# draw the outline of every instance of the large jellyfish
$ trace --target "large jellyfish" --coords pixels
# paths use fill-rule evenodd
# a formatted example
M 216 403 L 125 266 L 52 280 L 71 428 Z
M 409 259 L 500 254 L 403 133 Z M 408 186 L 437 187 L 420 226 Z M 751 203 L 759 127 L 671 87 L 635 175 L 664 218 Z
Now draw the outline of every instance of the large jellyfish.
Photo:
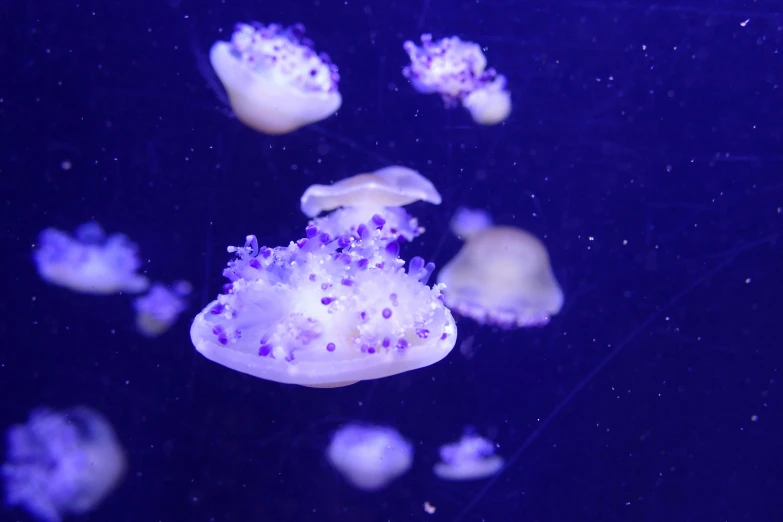
M 510 226 L 491 226 L 492 221 L 486 212 L 460 209 L 452 222 L 452 229 L 466 240 L 461 250 L 439 273 L 438 282 L 445 285 L 444 296 L 448 307 L 461 315 L 470 317 L 479 322 L 510 328 L 532 326 L 542 326 L 548 323 L 551 316 L 559 312 L 563 303 L 563 294 L 551 269 L 549 256 L 546 247 L 533 234 Z
M 77 227 L 73 237 L 57 229 L 47 228 L 40 233 L 33 257 L 40 276 L 48 282 L 65 287 L 73 291 L 90 294 L 112 294 L 120 292 L 138 293 L 146 290 L 149 285 L 148 278 L 136 273 L 141 265 L 137 245 L 132 242 L 123 234 L 114 234 L 107 236 L 97 222 L 89 222 Z
M 223 272 L 231 282 L 224 287 L 224 293 L 197 315 L 191 328 L 191 338 L 197 350 L 209 359 L 235 370 L 273 381 L 316 387 L 337 387 L 396 374 L 430 365 L 444 358 L 456 344 L 456 330 L 453 317 L 442 301 L 439 284 L 429 287 L 425 284 L 434 267 L 417 257 L 411 260 L 406 274 L 400 257 L 398 238 L 386 229 L 384 218 L 376 215 L 368 223 L 359 225 L 355 236 L 344 235 L 334 238 L 312 226 L 306 228 L 306 237 L 285 247 L 259 248 L 255 236 L 248 236 L 244 247 L 229 247 L 237 256 Z
M 355 234 L 357 225 L 371 220 L 374 215 L 379 215 L 385 220 L 387 232 L 401 236 L 409 241 L 422 233 L 424 228 L 419 227 L 417 219 L 411 216 L 401 207 L 417 201 L 424 201 L 437 205 L 441 204 L 442 198 L 432 183 L 418 172 L 402 166 L 391 166 L 369 173 L 358 174 L 329 185 L 311 185 L 301 197 L 301 208 L 303 213 L 309 217 L 314 217 L 322 212 L 336 210 L 326 217 L 313 219 L 310 224 L 333 236 L 345 233 Z
M 2 467 L 2 474 L 5 480 L 6 500 L 9 505 L 22 507 L 39 519 L 46 522 L 58 522 L 65 514 L 80 514 L 93 510 L 118 483 L 125 469 L 124 453 L 110 424 L 100 413 L 85 407 L 77 407 L 58 413 L 47 409 L 36 409 L 30 416 L 28 424 L 12 426 L 7 434 L 8 460 Z
M 440 455 L 441 461 L 436 464 L 433 469 L 435 475 L 442 479 L 456 481 L 481 479 L 496 474 L 502 467 L 504 462 L 502 458 L 495 454 L 495 448 L 492 442 L 467 430 L 458 442 L 444 445 L 440 449 Z
M 500 123 L 508 117 L 511 111 L 511 99 L 506 87 L 506 78 L 498 73 L 492 68 L 486 69 L 487 62 L 480 46 L 472 42 L 466 42 L 455 36 L 434 42 L 431 34 L 422 34 L 421 39 L 421 48 L 411 41 L 404 42 L 403 47 L 412 62 L 403 69 L 404 76 L 410 80 L 414 88 L 423 93 L 440 93 L 446 107 L 453 107 L 459 102 L 469 111 L 475 122 L 484 125 L 492 125 Z
M 168 330 L 176 321 L 179 316 L 187 307 L 186 297 L 192 292 L 192 286 L 186 281 L 178 281 L 173 284 L 171 289 L 159 283 L 153 284 L 148 293 L 134 300 L 133 305 L 136 312 L 136 326 L 138 331 L 148 337 L 156 337 Z
M 414 450 L 411 444 L 396 430 L 390 427 L 358 424 L 349 424 L 340 427 L 334 434 L 326 452 L 327 458 L 333 467 L 355 488 L 366 491 L 375 491 L 383 488 L 410 469 L 413 460 Z
M 248 126 L 262 133 L 274 135 L 289 133 L 301 127 L 326 118 L 338 111 L 342 101 L 338 88 L 339 76 L 337 68 L 325 53 L 316 54 L 312 41 L 304 36 L 304 26 L 300 24 L 285 28 L 277 24 L 263 25 L 256 22 L 250 24 L 241 23 L 236 25 L 230 42 L 218 41 L 211 47 L 210 62 L 227 92 L 230 104 L 238 119 Z

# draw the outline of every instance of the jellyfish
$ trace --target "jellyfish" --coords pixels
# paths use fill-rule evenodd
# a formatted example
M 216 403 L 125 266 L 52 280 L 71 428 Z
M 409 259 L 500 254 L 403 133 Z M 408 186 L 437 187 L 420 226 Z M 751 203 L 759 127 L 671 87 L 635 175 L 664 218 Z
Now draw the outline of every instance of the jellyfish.
M 414 452 L 413 446 L 394 428 L 373 425 L 355 424 L 347 424 L 339 428 L 334 434 L 326 451 L 328 461 L 353 487 L 365 491 L 376 491 L 383 488 L 409 470 L 412 464 Z
M 33 411 L 27 424 L 11 426 L 7 434 L 7 461 L 1 469 L 5 484 L 6 500 L 8 505 L 22 507 L 43 522 L 58 522 L 66 514 L 81 514 L 92 510 L 113 490 L 120 480 L 125 469 L 124 453 L 110 424 L 101 414 L 87 407 L 77 407 L 59 412 L 43 408 Z
M 356 234 L 357 223 L 365 223 L 375 215 L 381 216 L 384 220 L 388 232 L 402 237 L 409 241 L 423 233 L 424 229 L 418 225 L 418 220 L 410 215 L 401 207 L 417 201 L 424 201 L 437 205 L 441 204 L 442 198 L 432 183 L 418 172 L 402 166 L 391 166 L 369 173 L 358 174 L 329 185 L 311 185 L 301 197 L 301 209 L 304 214 L 312 218 L 323 212 L 334 211 L 326 217 L 313 219 L 310 224 L 333 236 L 344 234 Z
M 253 130 L 272 135 L 286 134 L 306 125 L 322 120 L 332 115 L 340 108 L 342 100 L 338 88 L 339 77 L 338 70 L 325 53 L 316 54 L 312 41 L 304 36 L 304 26 L 300 24 L 285 28 L 276 24 L 265 25 L 255 22 L 251 24 L 240 23 L 236 25 L 230 42 L 218 41 L 211 47 L 210 62 L 227 93 L 231 107 L 238 119 Z
M 494 475 L 502 468 L 504 461 L 500 456 L 494 454 L 495 448 L 492 442 L 467 430 L 458 442 L 444 445 L 440 449 L 440 455 L 441 461 L 436 464 L 433 469 L 435 475 L 444 480 L 460 481 L 481 479 Z
M 40 233 L 33 257 L 40 276 L 47 282 L 64 287 L 76 292 L 91 294 L 112 294 L 120 292 L 137 293 L 143 292 L 149 285 L 149 279 L 135 272 L 142 266 L 138 254 L 138 247 L 123 234 L 114 234 L 107 236 L 97 222 L 89 222 L 77 227 L 73 237 L 62 231 L 52 228 L 47 228 Z
M 181 313 L 187 306 L 186 297 L 192 292 L 192 287 L 188 281 L 178 281 L 173 284 L 171 290 L 159 283 L 154 283 L 147 294 L 134 300 L 133 306 L 136 311 L 136 326 L 138 331 L 148 337 L 157 337 L 166 331 L 174 324 Z
M 314 387 L 345 386 L 360 381 L 380 378 L 431 365 L 445 357 L 455 345 L 457 332 L 452 315 L 443 303 L 440 285 L 429 287 L 426 283 L 435 266 L 416 256 L 411 260 L 406 273 L 400 258 L 398 238 L 388 231 L 381 216 L 375 216 L 368 223 L 359 225 L 355 237 L 344 235 L 335 238 L 311 225 L 306 228 L 306 237 L 283 247 L 259 247 L 255 236 L 248 236 L 244 247 L 228 247 L 236 256 L 222 273 L 230 280 L 219 297 L 196 316 L 191 328 L 191 338 L 197 350 L 209 359 L 232 369 L 268 380 Z
M 460 103 L 468 110 L 476 123 L 483 125 L 494 125 L 506 120 L 511 111 L 511 99 L 506 87 L 506 77 L 498 74 L 493 68 L 486 69 L 487 62 L 480 46 L 472 42 L 466 42 L 455 36 L 433 42 L 432 34 L 422 34 L 421 39 L 421 48 L 411 41 L 404 42 L 403 47 L 412 62 L 403 69 L 403 75 L 408 78 L 415 89 L 422 93 L 439 93 L 448 109 Z
M 552 271 L 546 247 L 533 235 L 523 230 L 508 226 L 491 226 L 491 218 L 485 212 L 460 209 L 452 222 L 452 230 L 463 237 L 466 241 L 462 248 L 454 258 L 441 269 L 437 281 L 445 285 L 444 295 L 447 306 L 457 313 L 482 323 L 507 328 L 547 325 L 551 316 L 559 312 L 563 304 L 563 294 Z

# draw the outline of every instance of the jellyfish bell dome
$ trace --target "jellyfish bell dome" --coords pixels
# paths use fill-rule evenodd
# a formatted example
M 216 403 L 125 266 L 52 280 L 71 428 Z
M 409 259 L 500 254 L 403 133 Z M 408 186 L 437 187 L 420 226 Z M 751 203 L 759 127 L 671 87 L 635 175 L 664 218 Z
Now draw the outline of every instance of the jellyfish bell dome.
M 482 479 L 495 474 L 502 468 L 504 461 L 502 457 L 494 454 L 495 448 L 491 441 L 474 434 L 465 434 L 457 443 L 443 445 L 440 449 L 441 461 L 434 466 L 433 471 L 440 479 L 458 481 Z
M 284 28 L 275 24 L 265 26 L 257 24 L 237 24 L 230 42 L 218 41 L 210 49 L 210 61 L 218 77 L 226 90 L 231 107 L 238 119 L 250 128 L 266 134 L 276 135 L 289 133 L 301 127 L 329 117 L 340 108 L 342 101 L 338 88 L 339 75 L 336 66 L 331 63 L 327 55 L 314 52 L 312 42 L 303 36 L 304 28 L 300 25 Z
M 498 124 L 504 121 L 509 117 L 512 108 L 510 93 L 501 87 L 492 85 L 487 87 L 478 89 L 467 95 L 463 100 L 463 106 L 470 112 L 471 116 L 476 123 L 489 126 Z M 505 79 L 503 79 L 502 84 L 505 84 Z

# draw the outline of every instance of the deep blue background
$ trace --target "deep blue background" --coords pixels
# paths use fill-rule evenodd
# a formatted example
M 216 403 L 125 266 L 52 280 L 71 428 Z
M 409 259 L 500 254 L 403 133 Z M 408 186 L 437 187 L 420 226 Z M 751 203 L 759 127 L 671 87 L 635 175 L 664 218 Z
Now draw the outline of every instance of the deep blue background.
M 0 307 L 0 425 L 21 422 L 35 406 L 65 407 L 84 402 L 109 416 L 129 453 L 130 469 L 123 485 L 84 521 L 358 521 L 452 521 L 485 484 L 443 484 L 430 473 L 438 445 L 456 438 L 467 423 L 495 439 L 508 457 L 532 435 L 531 443 L 464 516 L 469 521 L 783 521 L 780 381 L 783 191 L 783 17 L 777 2 L 652 3 L 611 1 L 212 1 L 4 1 L 0 6 L 0 213 L 2 271 Z M 300 236 L 305 222 L 297 202 L 305 187 L 395 163 L 411 166 L 432 179 L 445 198 L 442 206 L 411 206 L 429 232 L 402 252 L 444 264 L 460 247 L 446 226 L 457 205 L 485 207 L 501 222 L 527 228 L 545 239 L 566 296 L 566 309 L 546 328 L 503 333 L 460 320 L 460 341 L 475 335 L 472 359 L 455 350 L 445 361 L 415 372 L 335 390 L 296 388 L 241 375 L 201 358 L 188 341 L 189 319 L 218 292 L 227 244 L 240 244 L 248 232 L 275 246 Z M 238 124 L 208 87 L 207 49 L 239 20 L 306 24 L 309 36 L 339 64 L 344 105 L 335 117 L 284 137 L 264 137 Z M 152 279 L 188 278 L 196 288 L 191 309 L 171 331 L 153 342 L 135 334 L 128 297 L 83 297 L 39 281 L 29 256 L 36 234 L 47 225 L 70 229 L 91 218 L 138 241 Z M 407 58 L 400 45 L 429 30 L 438 38 L 454 34 L 484 44 L 490 64 L 508 77 L 515 105 L 511 118 L 502 127 L 478 128 L 462 110 L 446 111 L 436 97 L 417 94 L 399 73 Z M 418 453 L 412 471 L 380 494 L 356 493 L 337 477 L 321 456 L 332 429 L 350 419 L 390 423 L 415 443 Z M 617 355 L 560 410 L 556 406 L 618 347 Z M 1 520 L 28 520 L 21 511 L 3 511 Z M 438 508 L 432 517 L 421 508 L 426 500 Z M 553 411 L 557 415 L 541 432 L 535 431 Z

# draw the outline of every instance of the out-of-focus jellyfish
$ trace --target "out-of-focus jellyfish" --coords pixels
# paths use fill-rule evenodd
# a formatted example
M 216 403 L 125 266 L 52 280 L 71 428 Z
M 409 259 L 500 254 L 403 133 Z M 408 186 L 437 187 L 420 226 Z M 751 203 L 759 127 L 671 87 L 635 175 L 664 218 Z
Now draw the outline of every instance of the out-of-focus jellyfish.
M 336 210 L 325 217 L 313 219 L 309 224 L 333 236 L 344 234 L 356 234 L 358 224 L 365 223 L 372 220 L 373 216 L 377 215 L 383 218 L 387 232 L 404 238 L 409 241 L 423 233 L 424 229 L 418 225 L 418 220 L 400 207 L 419 201 L 424 201 L 437 205 L 441 204 L 442 198 L 432 183 L 418 172 L 402 166 L 391 166 L 369 173 L 359 174 L 336 182 L 331 185 L 312 185 L 306 190 L 301 198 L 301 209 L 304 214 L 312 218 L 323 212 Z
M 95 222 L 87 222 L 76 229 L 73 237 L 62 231 L 52 228 L 47 228 L 40 233 L 33 256 L 40 276 L 48 282 L 65 287 L 73 291 L 90 294 L 112 294 L 120 292 L 139 293 L 147 289 L 149 282 L 147 278 L 136 273 L 141 266 L 137 245 L 130 241 L 125 235 L 117 233 L 106 236 L 100 225 Z
M 455 345 L 457 332 L 450 312 L 443 304 L 439 284 L 429 288 L 426 283 L 435 266 L 418 257 L 411 260 L 406 274 L 400 257 L 398 238 L 384 227 L 384 218 L 375 215 L 367 224 L 358 225 L 356 237 L 345 235 L 334 238 L 312 226 L 306 228 L 306 237 L 285 247 L 259 248 L 255 236 L 248 236 L 244 247 L 229 247 L 237 256 L 222 273 L 232 282 L 224 287 L 224 293 L 197 315 L 191 328 L 191 338 L 197 350 L 209 359 L 235 370 L 273 381 L 316 387 L 337 387 L 396 374 L 430 365 L 444 358 Z
M 475 122 L 484 125 L 492 125 L 500 123 L 508 117 L 511 111 L 511 99 L 506 87 L 506 78 L 498 73 L 492 68 L 486 69 L 487 62 L 480 46 L 472 42 L 466 42 L 455 36 L 434 42 L 431 34 L 422 34 L 421 39 L 421 48 L 411 41 L 404 42 L 403 47 L 412 62 L 403 69 L 404 76 L 409 79 L 416 90 L 423 93 L 440 93 L 446 107 L 454 107 L 459 102 L 469 111 Z
M 266 134 L 277 135 L 291 132 L 301 127 L 327 118 L 338 110 L 342 101 L 338 88 L 339 77 L 338 70 L 325 53 L 316 54 L 312 41 L 304 36 L 304 26 L 300 24 L 285 28 L 276 24 L 265 25 L 255 22 L 251 24 L 240 23 L 236 25 L 230 42 L 218 41 L 211 48 L 210 61 L 216 73 L 227 92 L 231 107 L 239 120 L 253 129 Z
M 440 455 L 441 461 L 435 465 L 433 471 L 440 479 L 457 481 L 482 479 L 495 474 L 502 468 L 504 461 L 501 457 L 495 454 L 495 448 L 492 442 L 473 433 L 468 430 L 458 442 L 444 445 L 440 449 Z
M 452 230 L 466 240 L 458 254 L 441 269 L 437 282 L 445 284 L 444 296 L 448 307 L 463 316 L 470 317 L 479 322 L 509 328 L 532 326 L 542 326 L 548 323 L 551 316 L 559 312 L 563 304 L 563 293 L 551 269 L 549 256 L 546 247 L 535 236 L 523 230 L 507 226 L 491 226 L 492 221 L 485 212 L 460 209 L 452 222 Z
M 100 413 L 85 407 L 77 407 L 58 413 L 45 408 L 33 411 L 26 425 L 13 425 L 7 433 L 7 461 L 2 467 L 2 474 L 5 480 L 6 501 L 9 505 L 22 507 L 38 519 L 47 522 L 57 522 L 66 514 L 80 514 L 93 510 L 118 483 L 125 469 L 125 456 L 112 427 Z
M 168 330 L 187 307 L 186 297 L 191 293 L 192 287 L 188 281 L 178 281 L 173 284 L 171 289 L 159 283 L 154 283 L 147 294 L 134 300 L 133 307 L 136 312 L 136 326 L 138 331 L 148 337 L 156 337 Z
M 366 491 L 375 491 L 383 488 L 410 469 L 413 460 L 414 450 L 411 444 L 396 430 L 390 427 L 356 424 L 349 424 L 340 427 L 334 434 L 326 452 L 326 456 L 333 467 L 355 488 Z

